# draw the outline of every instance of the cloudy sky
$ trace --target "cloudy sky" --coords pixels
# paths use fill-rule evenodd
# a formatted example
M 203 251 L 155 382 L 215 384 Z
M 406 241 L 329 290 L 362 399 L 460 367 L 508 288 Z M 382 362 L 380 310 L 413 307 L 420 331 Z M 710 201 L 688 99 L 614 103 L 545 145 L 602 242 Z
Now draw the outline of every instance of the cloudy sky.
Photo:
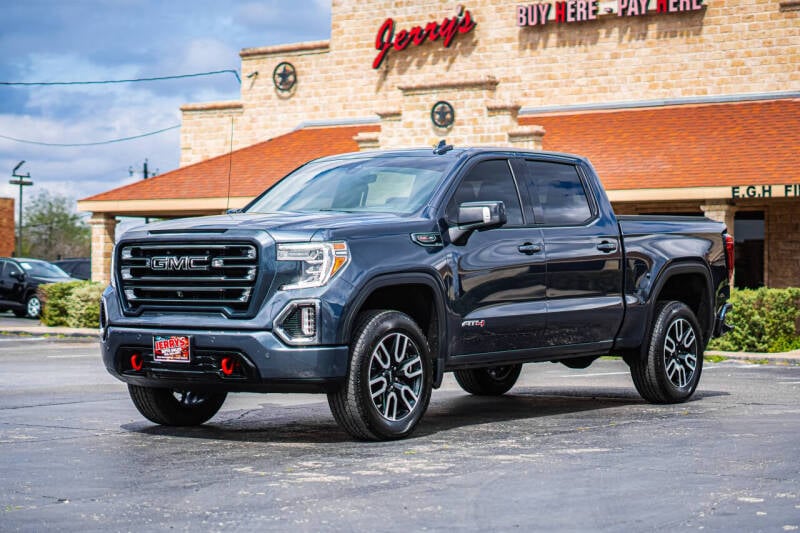
M 0 32 L 0 82 L 38 82 L 107 80 L 156 77 L 240 68 L 239 50 L 246 47 L 330 38 L 330 0 L 264 0 L 260 1 L 160 0 L 2 0 L 3 28 Z M 43 86 L 0 86 L 0 136 L 49 143 L 88 143 L 133 136 L 180 124 L 179 107 L 182 103 L 239 99 L 239 86 L 234 75 L 228 74 L 179 80 L 111 85 Z M 27 160 L 19 172 L 29 172 L 36 185 L 25 189 L 26 196 L 42 189 L 79 199 L 141 178 L 141 174 L 130 178 L 128 170 L 132 166 L 140 170 L 146 157 L 152 170 L 158 168 L 161 173 L 179 166 L 179 129 L 136 140 L 93 147 L 52 147 L 16 142 L 0 137 L 0 196 L 17 196 L 19 189 L 8 184 L 13 167 L 21 160 Z

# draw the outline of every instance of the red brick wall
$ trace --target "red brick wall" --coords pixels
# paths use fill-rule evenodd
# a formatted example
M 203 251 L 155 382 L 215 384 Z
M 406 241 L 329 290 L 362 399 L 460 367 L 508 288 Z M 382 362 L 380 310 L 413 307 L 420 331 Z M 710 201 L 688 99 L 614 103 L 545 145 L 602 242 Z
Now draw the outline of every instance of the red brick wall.
M 0 198 L 0 256 L 11 256 L 15 246 L 15 232 L 14 209 L 14 198 Z

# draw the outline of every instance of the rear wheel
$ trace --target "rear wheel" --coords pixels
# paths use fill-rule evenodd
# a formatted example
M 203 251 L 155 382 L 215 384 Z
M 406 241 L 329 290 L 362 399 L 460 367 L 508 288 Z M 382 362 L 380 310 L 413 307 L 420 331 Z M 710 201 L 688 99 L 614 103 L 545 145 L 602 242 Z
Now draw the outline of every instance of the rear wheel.
M 366 312 L 359 316 L 353 337 L 348 377 L 341 389 L 328 395 L 329 405 L 333 415 L 342 428 L 358 439 L 371 440 L 385 440 L 402 438 L 410 434 L 427 409 L 431 393 L 432 381 L 432 368 L 427 340 L 418 325 L 407 315 L 397 311 L 384 310 Z
M 702 370 L 704 345 L 699 324 L 692 310 L 681 301 L 660 302 L 656 309 L 654 322 L 651 328 L 646 358 L 637 357 L 631 360 L 631 373 L 635 386 L 643 398 L 652 403 L 678 403 L 688 400 L 696 390 Z
M 31 295 L 26 302 L 26 307 L 25 314 L 22 316 L 26 316 L 29 318 L 38 318 L 41 313 L 41 302 L 37 295 Z
M 474 395 L 494 396 L 503 394 L 512 388 L 516 382 L 521 372 L 522 366 L 520 363 L 515 365 L 507 365 L 484 368 L 464 370 L 459 370 L 454 372 L 455 378 L 463 390 Z
M 202 424 L 214 416 L 224 403 L 227 393 L 223 392 L 219 393 L 145 387 L 129 384 L 128 387 L 130 396 L 135 406 L 144 417 L 157 424 L 172 426 L 192 426 Z

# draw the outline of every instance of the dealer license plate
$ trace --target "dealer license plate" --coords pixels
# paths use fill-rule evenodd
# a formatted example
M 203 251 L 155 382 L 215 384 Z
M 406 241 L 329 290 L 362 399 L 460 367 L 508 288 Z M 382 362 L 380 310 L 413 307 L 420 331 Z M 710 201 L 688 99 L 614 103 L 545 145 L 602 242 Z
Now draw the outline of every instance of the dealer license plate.
M 164 362 L 190 363 L 190 336 L 153 336 L 153 355 L 155 361 Z

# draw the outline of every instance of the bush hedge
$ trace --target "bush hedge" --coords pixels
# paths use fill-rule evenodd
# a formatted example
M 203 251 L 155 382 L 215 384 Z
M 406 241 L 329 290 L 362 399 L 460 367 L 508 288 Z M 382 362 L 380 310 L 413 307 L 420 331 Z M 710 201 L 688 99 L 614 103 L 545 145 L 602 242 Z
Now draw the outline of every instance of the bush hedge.
M 44 325 L 51 326 L 84 327 L 91 328 L 99 328 L 99 312 L 100 296 L 105 288 L 102 284 L 87 281 L 68 282 L 43 285 L 39 287 L 39 295 L 43 305 L 41 320 Z
M 800 349 L 800 288 L 775 289 L 768 288 L 733 290 L 730 301 L 733 305 L 727 322 L 734 326 L 734 330 L 719 338 L 713 339 L 709 345 L 709 349 L 774 353 Z

